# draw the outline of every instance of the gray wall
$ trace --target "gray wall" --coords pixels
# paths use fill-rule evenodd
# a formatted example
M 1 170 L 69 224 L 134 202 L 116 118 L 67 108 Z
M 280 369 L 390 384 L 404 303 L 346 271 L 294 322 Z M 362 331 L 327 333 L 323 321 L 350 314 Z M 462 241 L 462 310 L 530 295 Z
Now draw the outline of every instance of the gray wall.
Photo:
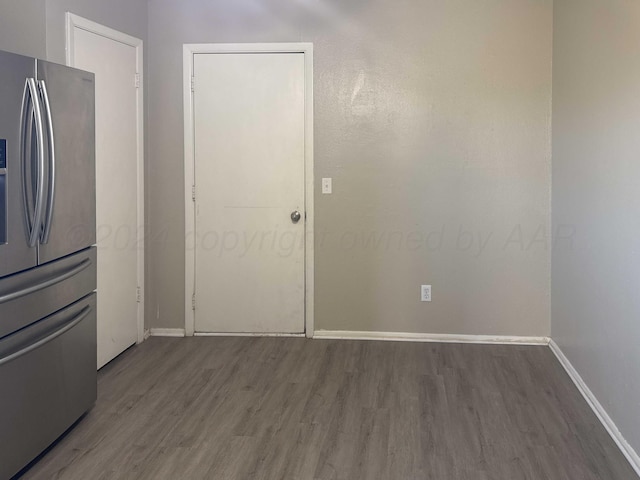
M 192 0 L 150 0 L 149 5 L 150 144 L 148 181 L 150 237 L 147 310 L 151 327 L 184 327 L 184 243 L 182 43 L 308 41 L 315 44 L 315 178 L 334 177 L 334 195 L 316 195 L 316 329 L 522 335 L 549 335 L 550 253 L 545 243 L 549 228 L 552 0 L 353 1 L 317 0 L 312 2 Z M 419 303 L 419 284 L 433 284 L 433 303 Z M 379 236 L 380 245 L 365 244 L 371 234 Z
M 553 149 L 553 221 L 555 225 L 573 225 L 575 229 L 574 243 L 559 241 L 553 251 L 552 287 L 552 335 L 632 446 L 640 452 L 640 348 L 640 256 L 637 249 L 640 236 L 640 160 L 640 3 L 632 0 L 556 0 L 554 8 Z
M 24 55 L 42 58 L 46 58 L 45 0 L 0 0 L 0 49 Z

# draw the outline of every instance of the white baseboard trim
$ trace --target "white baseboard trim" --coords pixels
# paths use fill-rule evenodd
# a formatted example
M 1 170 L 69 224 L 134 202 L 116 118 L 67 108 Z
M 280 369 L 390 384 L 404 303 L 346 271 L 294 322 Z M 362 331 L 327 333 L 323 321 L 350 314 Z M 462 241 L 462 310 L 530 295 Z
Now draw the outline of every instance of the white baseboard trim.
M 554 340 L 550 340 L 549 346 L 576 386 L 596 415 L 638 475 L 640 475 L 640 457 L 626 440 L 601 404 Z
M 149 329 L 145 329 L 144 332 L 143 337 L 143 341 L 147 340 L 151 335 L 151 333 Z
M 152 328 L 149 330 L 150 336 L 165 337 L 185 337 L 185 329 L 177 328 Z
M 541 345 L 549 345 L 549 337 L 509 336 L 479 335 L 437 334 L 393 332 L 355 331 L 342 331 L 316 330 L 313 338 L 324 339 L 359 340 L 394 341 L 415 342 L 452 343 L 495 344 Z
M 194 332 L 194 336 L 201 337 L 284 337 L 305 338 L 305 333 L 298 334 L 284 333 L 221 333 L 199 332 Z

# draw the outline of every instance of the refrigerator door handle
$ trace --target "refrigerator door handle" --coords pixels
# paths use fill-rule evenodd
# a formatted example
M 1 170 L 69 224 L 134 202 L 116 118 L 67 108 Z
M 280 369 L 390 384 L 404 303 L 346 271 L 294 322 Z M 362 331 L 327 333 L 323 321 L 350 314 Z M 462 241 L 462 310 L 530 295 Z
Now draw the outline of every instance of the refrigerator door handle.
M 37 349 L 46 344 L 70 330 L 78 324 L 91 312 L 91 306 L 87 306 L 82 309 L 80 313 L 72 318 L 65 326 L 57 330 L 53 333 L 42 339 L 20 350 L 1 359 L 0 360 L 0 366 L 10 362 Z
M 35 78 L 27 78 L 23 97 L 21 135 L 21 153 L 23 165 L 23 182 L 26 218 L 29 232 L 28 244 L 31 248 L 36 246 L 40 234 L 44 205 L 45 161 L 44 138 L 42 112 Z M 35 124 L 37 156 L 37 171 L 35 203 L 33 217 L 29 207 L 29 192 L 32 179 L 27 177 L 27 164 L 31 162 L 31 148 L 32 140 L 31 135 L 33 122 Z
M 32 192 L 32 176 L 29 175 L 30 171 L 27 166 L 30 165 L 30 161 L 32 153 L 33 118 L 34 114 L 28 79 L 27 78 L 24 89 L 21 112 L 20 135 L 20 151 L 22 170 L 24 209 L 27 231 L 27 242 L 30 239 L 35 212 L 32 206 L 33 197 Z
M 0 304 L 2 304 L 47 288 L 64 281 L 78 274 L 88 268 L 92 264 L 91 259 L 86 259 L 63 274 L 51 279 L 24 289 L 13 292 L 0 296 Z
M 55 145 L 53 124 L 49 97 L 45 81 L 41 79 L 38 83 L 45 109 L 46 122 L 48 142 L 49 162 L 49 178 L 48 195 L 42 235 L 40 240 L 42 244 L 48 244 L 50 235 L 55 196 L 56 164 Z

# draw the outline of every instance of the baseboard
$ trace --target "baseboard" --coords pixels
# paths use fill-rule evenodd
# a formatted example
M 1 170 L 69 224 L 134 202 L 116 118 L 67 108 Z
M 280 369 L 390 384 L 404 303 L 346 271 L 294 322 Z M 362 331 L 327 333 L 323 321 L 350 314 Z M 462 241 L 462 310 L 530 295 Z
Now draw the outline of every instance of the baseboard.
M 386 332 L 362 331 L 342 331 L 316 330 L 313 338 L 324 339 L 359 340 L 393 341 L 416 342 L 453 343 L 498 344 L 539 345 L 549 345 L 549 337 L 509 336 L 481 335 L 434 334 L 418 333 Z
M 185 337 L 185 329 L 177 328 L 152 328 L 149 330 L 150 336 L 165 337 Z
M 596 415 L 638 475 L 640 475 L 640 457 L 626 440 L 617 427 L 604 408 L 565 355 L 555 341 L 550 340 L 549 346 L 576 386 Z
M 151 335 L 151 333 L 149 329 L 145 329 L 144 332 L 143 337 L 143 341 L 147 340 Z
M 195 332 L 193 336 L 200 337 L 284 337 L 305 338 L 305 333 L 298 334 L 290 333 L 215 333 Z

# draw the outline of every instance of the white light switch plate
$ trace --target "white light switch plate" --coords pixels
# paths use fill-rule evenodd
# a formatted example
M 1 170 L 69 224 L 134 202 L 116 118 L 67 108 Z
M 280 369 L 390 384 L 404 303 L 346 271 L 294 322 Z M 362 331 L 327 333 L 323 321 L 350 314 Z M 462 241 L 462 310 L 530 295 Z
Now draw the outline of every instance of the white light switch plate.
M 322 193 L 325 194 L 332 194 L 332 178 L 322 178 Z

